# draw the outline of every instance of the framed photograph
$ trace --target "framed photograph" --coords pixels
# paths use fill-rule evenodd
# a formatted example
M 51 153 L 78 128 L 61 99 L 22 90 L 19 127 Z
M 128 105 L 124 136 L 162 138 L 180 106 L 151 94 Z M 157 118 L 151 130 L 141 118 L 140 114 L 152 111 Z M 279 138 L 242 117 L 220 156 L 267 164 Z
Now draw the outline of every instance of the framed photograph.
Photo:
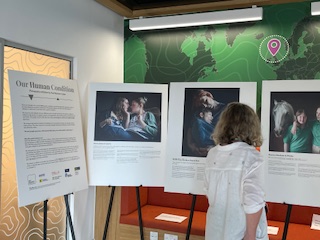
M 182 156 L 199 157 L 205 157 L 210 149 L 215 145 L 211 137 L 212 133 L 221 113 L 227 104 L 231 102 L 239 102 L 240 88 L 185 88 L 185 93 L 183 127 L 182 152 Z
M 138 186 L 142 185 L 151 186 L 164 186 L 165 153 L 167 126 L 167 117 L 168 85 L 137 84 L 91 83 L 89 93 L 88 129 L 87 140 L 87 146 L 89 177 L 89 185 L 120 186 Z
M 168 134 L 166 176 L 165 190 L 169 192 L 174 192 L 198 194 L 203 194 L 203 186 L 205 162 L 207 153 L 215 144 L 211 137 L 220 115 L 228 103 L 233 102 L 242 102 L 247 104 L 254 109 L 256 108 L 256 83 L 247 82 L 235 83 L 231 82 L 225 83 L 215 82 L 201 83 L 198 82 L 194 83 L 170 83 Z
M 262 96 L 262 126 L 264 138 L 264 143 L 261 149 L 266 161 L 265 168 L 267 191 L 267 201 L 312 206 L 320 206 L 319 199 L 320 193 L 316 190 L 320 179 L 320 109 L 320 91 L 315 91 L 315 89 L 320 89 L 320 81 L 316 80 L 289 80 L 285 81 L 263 81 Z

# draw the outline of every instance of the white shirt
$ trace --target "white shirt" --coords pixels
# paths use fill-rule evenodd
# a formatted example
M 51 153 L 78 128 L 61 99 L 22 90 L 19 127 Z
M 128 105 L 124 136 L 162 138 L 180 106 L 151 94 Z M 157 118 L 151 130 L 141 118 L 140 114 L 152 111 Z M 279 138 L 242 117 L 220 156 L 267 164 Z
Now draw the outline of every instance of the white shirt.
M 207 156 L 205 175 L 205 184 L 204 188 L 208 197 L 209 205 L 207 213 L 205 240 L 240 240 L 244 238 L 246 227 L 246 214 L 256 213 L 263 207 L 263 212 L 257 230 L 257 239 L 268 240 L 266 215 L 264 209 L 265 203 L 264 199 L 263 180 L 263 170 L 262 166 L 263 162 L 261 155 L 254 147 L 242 142 L 237 142 L 223 146 L 219 145 L 211 149 Z

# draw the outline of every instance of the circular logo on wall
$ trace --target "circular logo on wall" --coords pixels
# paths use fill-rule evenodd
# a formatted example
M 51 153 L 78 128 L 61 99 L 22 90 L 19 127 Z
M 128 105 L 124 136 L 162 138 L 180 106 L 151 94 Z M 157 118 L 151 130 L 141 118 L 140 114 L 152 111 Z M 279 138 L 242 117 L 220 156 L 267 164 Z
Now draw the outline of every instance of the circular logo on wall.
M 276 63 L 280 62 L 286 58 L 289 52 L 289 44 L 287 40 L 287 39 L 280 35 L 270 35 L 262 40 L 262 41 L 259 48 L 259 53 L 262 59 L 269 63 Z

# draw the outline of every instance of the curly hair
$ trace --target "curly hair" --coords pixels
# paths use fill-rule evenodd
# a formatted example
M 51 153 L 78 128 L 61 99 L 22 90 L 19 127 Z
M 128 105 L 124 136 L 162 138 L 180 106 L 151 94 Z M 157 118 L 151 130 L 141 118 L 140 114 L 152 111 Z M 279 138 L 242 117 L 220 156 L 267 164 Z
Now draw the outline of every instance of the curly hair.
M 233 102 L 228 104 L 224 111 L 221 114 L 218 122 L 212 135 L 211 136 L 217 145 L 220 144 L 229 144 L 236 141 L 241 141 L 245 142 L 250 145 L 257 147 L 262 146 L 262 141 L 261 128 L 259 118 L 252 108 L 251 109 L 248 105 L 236 102 Z

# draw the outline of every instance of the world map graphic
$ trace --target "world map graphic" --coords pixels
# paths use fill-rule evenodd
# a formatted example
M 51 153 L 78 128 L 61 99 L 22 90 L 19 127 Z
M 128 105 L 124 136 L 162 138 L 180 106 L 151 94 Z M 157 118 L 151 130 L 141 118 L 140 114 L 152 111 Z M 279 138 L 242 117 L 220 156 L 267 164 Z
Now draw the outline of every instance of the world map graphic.
M 253 81 L 258 83 L 258 108 L 260 104 L 262 80 L 316 79 L 320 79 L 320 17 L 310 16 L 310 2 L 278 5 L 264 7 L 264 19 L 259 22 L 229 24 L 181 29 L 133 32 L 128 29 L 125 30 L 125 51 L 124 55 L 125 83 L 159 83 L 182 82 L 240 82 Z M 277 50 L 277 43 L 281 44 Z

